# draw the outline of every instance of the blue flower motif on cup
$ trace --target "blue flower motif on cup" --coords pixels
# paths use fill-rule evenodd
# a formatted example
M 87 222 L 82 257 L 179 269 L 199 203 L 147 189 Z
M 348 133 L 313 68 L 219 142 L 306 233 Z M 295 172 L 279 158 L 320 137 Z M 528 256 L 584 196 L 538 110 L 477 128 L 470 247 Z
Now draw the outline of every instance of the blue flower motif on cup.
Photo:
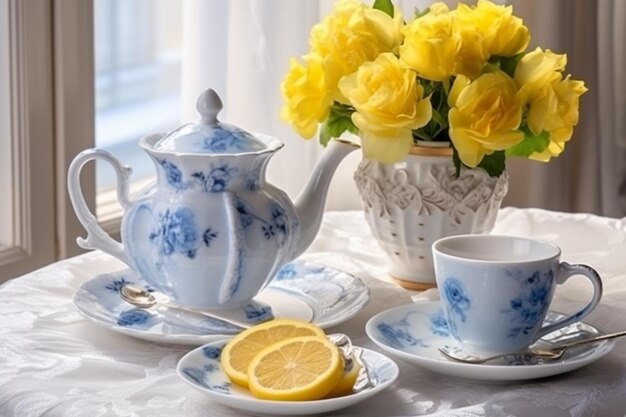
M 187 184 L 183 180 L 183 175 L 180 169 L 173 163 L 164 159 L 157 159 L 158 163 L 160 164 L 163 169 L 165 173 L 165 177 L 167 182 L 178 191 L 181 191 L 187 188 Z
M 221 354 L 221 349 L 217 347 L 213 346 L 205 346 L 203 349 L 203 353 L 207 358 L 212 359 L 219 359 Z
M 129 281 L 126 280 L 125 277 L 122 277 L 119 279 L 114 280 L 105 286 L 105 289 L 112 291 L 118 294 L 122 287 L 128 284 L 133 284 L 133 282 Z
M 453 277 L 448 277 L 444 283 L 443 294 L 447 302 L 449 309 L 449 313 L 452 313 L 457 316 L 463 322 L 467 320 L 466 312 L 472 304 L 466 294 L 466 289 L 461 281 Z
M 551 270 L 543 274 L 538 271 L 529 274 L 525 274 L 521 271 L 509 272 L 509 275 L 518 282 L 521 291 L 520 295 L 510 301 L 510 309 L 504 312 L 512 315 L 511 319 L 512 327 L 509 332 L 508 337 L 513 338 L 517 337 L 520 333 L 526 335 L 535 328 L 546 312 L 549 306 L 549 297 L 553 279 L 553 273 Z
M 145 325 L 153 317 L 150 313 L 145 310 L 139 309 L 132 309 L 121 312 L 116 323 L 121 326 L 132 326 Z
M 204 139 L 203 150 L 210 151 L 216 153 L 233 153 L 242 151 L 244 148 L 240 137 L 235 134 L 237 132 L 232 132 L 220 127 L 215 127 L 211 133 L 211 137 Z
M 232 177 L 237 173 L 238 169 L 234 167 L 230 167 L 226 164 L 222 164 L 222 165 L 214 167 L 206 174 L 202 172 L 198 171 L 191 174 L 192 178 L 194 179 L 195 183 L 199 184 L 203 192 L 220 192 L 227 188 Z
M 157 227 L 149 236 L 152 243 L 159 248 L 162 255 L 169 256 L 175 253 L 181 254 L 186 256 L 190 259 L 194 259 L 198 250 L 201 245 L 193 211 L 185 206 L 172 211 L 168 209 L 163 213 L 159 214 L 157 222 Z M 202 238 L 205 245 L 209 247 L 212 240 L 217 237 L 217 233 L 210 228 L 202 233 Z

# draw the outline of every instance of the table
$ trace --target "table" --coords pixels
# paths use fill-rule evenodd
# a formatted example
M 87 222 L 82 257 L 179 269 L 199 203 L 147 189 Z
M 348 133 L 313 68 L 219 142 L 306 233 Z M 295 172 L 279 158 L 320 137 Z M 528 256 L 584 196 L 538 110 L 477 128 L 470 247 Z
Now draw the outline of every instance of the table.
M 101 329 L 80 316 L 72 305 L 73 294 L 82 282 L 98 273 L 123 268 L 121 262 L 99 252 L 93 252 L 54 264 L 7 283 L 0 288 L 0 417 L 190 416 L 241 416 L 245 414 L 214 404 L 185 384 L 175 373 L 176 362 L 189 348 L 148 343 Z M 374 399 L 334 414 L 338 416 L 554 416 L 623 416 L 626 412 L 626 341 L 618 341 L 614 351 L 599 361 L 572 373 L 544 380 L 502 385 L 484 385 L 428 374 L 413 366 L 399 361 L 401 375 L 393 386 Z M 584 214 L 569 214 L 532 209 L 505 208 L 500 212 L 494 233 L 536 237 L 554 242 L 562 247 L 564 260 L 575 263 L 587 263 L 595 267 L 604 278 L 605 292 L 601 304 L 585 321 L 612 332 L 626 328 L 626 220 L 611 219 Z M 347 271 L 362 278 L 371 288 L 371 303 L 354 318 L 331 330 L 349 334 L 357 344 L 375 348 L 365 335 L 364 324 L 373 314 L 393 306 L 437 298 L 436 289 L 420 293 L 410 293 L 390 283 L 386 277 L 383 254 L 370 236 L 361 212 L 326 213 L 320 234 L 303 258 Z M 588 298 L 587 280 L 575 278 L 559 289 L 553 309 L 571 313 Z

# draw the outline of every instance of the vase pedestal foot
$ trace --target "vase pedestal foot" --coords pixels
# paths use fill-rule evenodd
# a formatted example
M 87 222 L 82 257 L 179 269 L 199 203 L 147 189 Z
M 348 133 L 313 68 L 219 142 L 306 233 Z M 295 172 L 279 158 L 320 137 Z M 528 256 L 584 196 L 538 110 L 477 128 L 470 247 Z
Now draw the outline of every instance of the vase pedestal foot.
M 390 275 L 390 276 L 395 283 L 408 290 L 417 291 L 424 291 L 432 288 L 436 288 L 436 282 L 419 282 L 411 281 L 403 279 Z

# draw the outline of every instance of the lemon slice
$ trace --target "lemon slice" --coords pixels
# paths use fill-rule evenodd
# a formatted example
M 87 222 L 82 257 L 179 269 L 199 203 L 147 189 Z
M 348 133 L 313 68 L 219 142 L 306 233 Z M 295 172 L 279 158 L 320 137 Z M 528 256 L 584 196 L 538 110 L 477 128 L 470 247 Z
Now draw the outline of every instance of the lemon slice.
M 332 390 L 342 378 L 344 365 L 343 358 L 338 348 L 331 342 L 318 336 L 305 336 L 286 340 L 274 344 L 264 349 L 255 356 L 248 368 L 249 386 L 251 392 L 258 398 L 273 400 L 294 401 L 304 401 L 321 399 Z
M 343 370 L 342 378 L 338 383 L 325 397 L 336 397 L 346 395 L 351 393 L 359 373 L 361 366 L 353 359 L 352 361 L 348 361 L 345 366 Z
M 235 336 L 223 349 L 220 360 L 221 368 L 231 381 L 243 387 L 248 387 L 248 379 L 247 370 L 250 363 L 255 356 L 263 349 L 277 342 L 295 337 L 306 336 L 326 337 L 324 331 L 315 325 L 310 323 L 291 319 L 275 319 L 250 328 Z

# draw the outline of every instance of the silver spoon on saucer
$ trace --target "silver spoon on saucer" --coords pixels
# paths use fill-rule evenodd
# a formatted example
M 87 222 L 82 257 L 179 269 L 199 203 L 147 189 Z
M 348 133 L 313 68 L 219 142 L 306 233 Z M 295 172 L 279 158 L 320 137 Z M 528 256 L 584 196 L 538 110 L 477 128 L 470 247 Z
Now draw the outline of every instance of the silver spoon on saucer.
M 510 356 L 515 356 L 528 357 L 543 360 L 556 360 L 561 358 L 568 349 L 578 346 L 592 343 L 604 340 L 620 337 L 626 335 L 626 331 L 619 331 L 621 332 L 612 333 L 569 343 L 550 349 L 545 349 L 533 348 L 526 351 L 506 353 L 485 357 L 473 356 L 475 355 L 462 354 L 463 356 L 444 347 L 438 349 L 443 356 L 451 360 L 464 363 L 475 364 L 481 364 L 492 360 Z
M 173 309 L 207 317 L 213 320 L 224 327 L 224 334 L 237 334 L 250 326 L 244 323 L 237 322 L 211 313 L 188 308 L 163 300 L 159 300 L 150 292 L 143 287 L 131 284 L 125 284 L 119 291 L 120 297 L 126 302 L 136 307 L 143 309 L 147 309 L 155 307 L 164 307 L 169 309 Z

